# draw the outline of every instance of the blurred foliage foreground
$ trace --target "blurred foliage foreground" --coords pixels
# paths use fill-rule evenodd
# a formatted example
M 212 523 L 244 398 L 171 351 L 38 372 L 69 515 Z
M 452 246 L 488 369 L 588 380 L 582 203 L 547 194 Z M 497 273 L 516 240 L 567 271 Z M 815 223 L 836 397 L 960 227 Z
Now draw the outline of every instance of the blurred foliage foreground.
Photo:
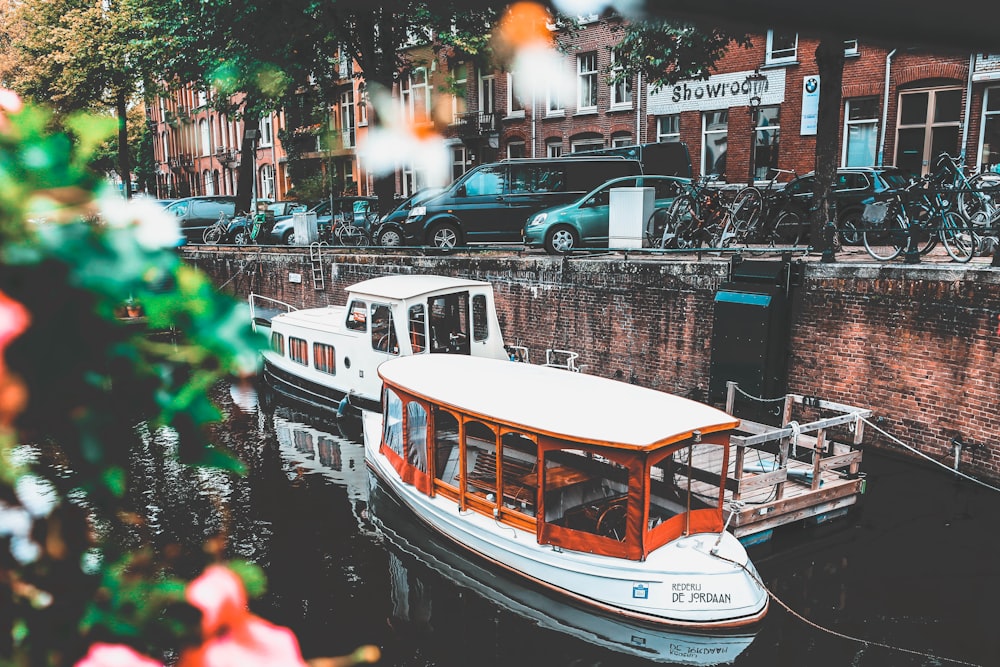
M 267 586 L 261 570 L 249 562 L 223 561 L 224 535 L 208 539 L 200 553 L 181 553 L 182 549 L 153 549 L 143 537 L 141 514 L 127 504 L 129 459 L 145 429 L 172 429 L 177 440 L 176 455 L 185 465 L 213 467 L 241 475 L 242 462 L 209 440 L 209 426 L 223 416 L 207 392 L 224 377 L 250 378 L 256 371 L 263 339 L 252 332 L 244 305 L 216 291 L 205 275 L 179 261 L 177 223 L 151 201 L 126 202 L 89 168 L 95 150 L 115 128 L 114 120 L 78 116 L 56 123 L 46 110 L 26 106 L 11 92 L 0 93 L 0 665 L 111 667 L 164 665 L 199 666 L 305 665 L 295 634 L 248 612 L 247 595 L 260 595 Z M 349 657 L 313 659 L 314 666 L 378 659 L 371 648 Z M 172 331 L 168 340 L 151 333 Z

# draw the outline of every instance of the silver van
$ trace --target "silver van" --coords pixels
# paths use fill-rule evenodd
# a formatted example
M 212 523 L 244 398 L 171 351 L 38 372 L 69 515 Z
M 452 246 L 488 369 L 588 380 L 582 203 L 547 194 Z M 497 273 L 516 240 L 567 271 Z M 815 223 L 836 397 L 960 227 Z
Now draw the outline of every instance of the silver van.
M 571 156 L 562 158 L 514 159 L 481 165 L 464 174 L 443 191 L 410 208 L 403 225 L 403 237 L 405 245 L 425 245 L 447 251 L 459 246 L 475 243 L 521 243 L 524 221 L 541 210 L 572 201 L 610 179 L 642 174 L 640 162 L 617 156 L 588 157 Z

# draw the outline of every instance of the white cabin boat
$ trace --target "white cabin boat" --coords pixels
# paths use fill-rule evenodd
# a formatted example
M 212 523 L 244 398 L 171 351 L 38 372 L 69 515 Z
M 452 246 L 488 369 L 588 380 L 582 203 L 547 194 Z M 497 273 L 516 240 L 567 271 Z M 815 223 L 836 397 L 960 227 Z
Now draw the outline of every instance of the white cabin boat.
M 729 437 L 739 420 L 715 408 L 669 394 L 613 380 L 534 365 L 463 356 L 423 355 L 392 360 L 378 367 L 384 386 L 383 413 L 362 413 L 367 465 L 419 519 L 456 543 L 490 561 L 590 607 L 639 621 L 684 628 L 720 628 L 748 626 L 764 618 L 769 599 L 742 544 L 724 528 L 722 490 L 713 496 L 695 495 L 698 480 L 713 473 L 717 484 L 729 465 Z M 718 470 L 693 469 L 689 463 L 705 449 L 718 450 Z
M 382 384 L 376 370 L 380 363 L 396 357 L 439 353 L 508 359 L 496 313 L 492 286 L 487 282 L 433 275 L 393 275 L 363 281 L 348 288 L 347 305 L 297 309 L 253 294 L 249 296 L 253 326 L 270 334 L 271 348 L 264 352 L 263 378 L 275 391 L 313 406 L 343 411 L 347 403 L 356 408 L 379 409 Z

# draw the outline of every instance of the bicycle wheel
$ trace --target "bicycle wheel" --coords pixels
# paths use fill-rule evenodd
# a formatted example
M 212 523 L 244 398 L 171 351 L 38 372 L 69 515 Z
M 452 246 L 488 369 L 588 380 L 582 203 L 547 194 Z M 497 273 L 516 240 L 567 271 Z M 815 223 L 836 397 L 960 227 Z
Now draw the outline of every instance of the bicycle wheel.
M 975 254 L 979 244 L 979 239 L 967 221 L 953 210 L 945 213 L 942 219 L 942 228 L 940 232 L 940 238 L 948 255 L 957 262 L 966 263 L 970 261 Z
M 695 201 L 690 195 L 682 195 L 674 200 L 668 212 L 663 234 L 661 247 L 693 248 L 700 244 L 698 219 Z
M 775 221 L 774 227 L 769 239 L 770 245 L 793 246 L 798 246 L 802 241 L 805 235 L 805 223 L 800 213 L 792 210 L 783 210 L 778 215 Z
M 996 219 L 1000 214 L 1000 175 L 992 172 L 982 172 L 970 178 L 968 182 L 968 191 L 964 190 L 960 191 L 957 196 L 958 209 L 965 217 L 971 219 L 978 213 L 982 212 L 991 220 Z
M 906 229 L 910 237 L 910 242 L 914 244 L 919 254 L 926 255 L 935 247 L 939 239 L 942 226 L 942 216 L 926 207 L 922 206 L 911 212 L 908 206 L 906 211 L 908 218 Z
M 733 200 L 731 217 L 734 222 L 733 231 L 737 240 L 742 241 L 748 240 L 761 220 L 763 208 L 763 195 L 757 187 L 748 186 L 741 189 Z
M 887 261 L 896 258 L 906 246 L 908 241 L 907 226 L 904 217 L 897 215 L 892 215 L 877 223 L 868 222 L 862 236 L 863 243 L 867 252 L 875 259 L 882 261 Z
M 224 234 L 224 227 L 217 223 L 211 226 L 206 228 L 203 233 L 203 242 L 206 244 L 219 244 Z
M 358 247 L 368 246 L 371 242 L 366 231 L 359 226 L 347 224 L 349 225 L 341 225 L 337 227 L 336 236 L 338 243 L 343 246 Z

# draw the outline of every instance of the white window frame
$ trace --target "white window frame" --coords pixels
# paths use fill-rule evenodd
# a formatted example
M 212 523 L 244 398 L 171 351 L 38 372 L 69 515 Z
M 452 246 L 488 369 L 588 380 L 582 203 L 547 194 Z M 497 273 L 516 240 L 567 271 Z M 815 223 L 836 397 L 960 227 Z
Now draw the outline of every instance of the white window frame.
M 680 114 L 665 114 L 656 117 L 656 142 L 680 142 Z M 668 128 L 668 131 L 664 131 L 662 120 L 672 120 L 676 129 Z
M 565 108 L 561 96 L 560 83 L 551 81 L 546 90 L 546 116 L 561 116 L 565 115 Z
M 340 120 L 341 146 L 346 149 L 355 147 L 355 116 L 354 93 L 353 89 L 348 89 L 340 94 Z
M 576 57 L 577 64 L 577 113 L 597 112 L 598 92 L 597 88 L 598 82 L 598 58 L 596 50 L 580 54 Z M 585 99 L 586 96 L 593 99 Z
M 635 142 L 630 134 L 623 134 L 616 136 L 612 136 L 611 141 L 611 147 L 614 148 L 632 146 Z
M 856 37 L 852 39 L 846 39 L 844 42 L 844 53 L 846 57 L 856 56 L 860 55 L 859 46 L 859 41 Z
M 417 67 L 412 70 L 410 76 L 411 82 L 410 86 L 411 96 L 410 100 L 411 104 L 411 118 L 415 124 L 426 124 L 431 122 L 432 118 L 431 111 L 432 107 L 431 90 L 429 79 L 430 74 L 427 68 L 423 67 Z M 422 106 L 423 108 L 419 110 L 417 108 L 421 93 L 424 101 Z M 418 78 L 422 75 L 422 81 Z M 420 110 L 421 115 L 417 115 Z
M 362 82 L 358 87 L 358 100 L 356 112 L 356 120 L 358 126 L 368 126 L 368 109 L 369 97 L 366 85 Z
M 455 92 L 452 95 L 452 123 L 458 123 L 459 117 L 467 113 L 467 105 L 466 98 L 468 78 L 468 72 L 469 64 L 463 61 L 456 64 L 455 70 L 452 73 L 456 76 L 453 80 L 453 88 Z M 458 73 L 461 68 L 462 74 L 461 78 L 458 78 Z
M 260 120 L 260 137 L 259 146 L 264 147 L 270 147 L 273 142 L 272 118 L 270 114 L 263 116 Z
M 776 36 L 775 31 L 772 29 L 767 31 L 765 64 L 770 65 L 797 62 L 798 52 L 798 33 L 794 33 L 794 46 L 780 48 L 776 55 L 774 42 Z M 778 36 L 789 36 L 782 33 L 778 33 Z
M 507 72 L 507 116 L 514 118 L 523 118 L 525 115 L 525 106 L 522 100 L 517 95 L 514 89 L 514 82 L 515 72 Z M 519 107 L 515 108 L 516 103 Z
M 854 166 L 871 166 L 871 165 L 849 165 L 847 161 L 850 150 L 850 130 L 853 127 L 864 126 L 869 126 L 873 128 L 874 135 L 876 142 L 875 149 L 875 153 L 872 157 L 872 166 L 874 165 L 877 158 L 878 148 L 877 144 L 879 131 L 879 121 L 878 100 L 877 96 L 867 96 L 863 97 L 846 99 L 844 102 L 844 118 L 843 141 L 841 161 L 841 166 L 845 167 Z M 875 112 L 872 117 L 854 120 L 850 119 L 850 115 L 852 103 L 856 104 L 863 100 L 875 100 Z
M 574 153 L 591 150 L 599 150 L 605 148 L 603 138 L 589 138 L 577 140 L 571 142 L 571 153 Z
M 990 86 L 985 89 L 983 96 L 983 114 L 979 136 L 979 142 L 977 154 L 977 160 L 978 170 L 980 171 L 994 167 L 998 164 L 998 160 L 996 159 L 988 164 L 984 162 L 985 141 L 988 119 L 995 118 L 996 122 L 1000 122 L 1000 105 L 994 110 L 989 110 L 990 104 L 994 102 L 994 98 L 1000 101 L 1000 86 Z M 994 156 L 1000 156 L 1000 146 L 991 147 L 990 153 Z
M 631 76 L 623 80 L 615 83 L 609 83 L 610 101 L 610 105 L 612 109 L 619 108 L 631 108 L 633 105 L 632 85 Z M 620 62 L 618 49 L 611 49 L 611 66 L 612 76 L 617 75 L 624 71 L 624 68 Z
M 261 165 L 259 172 L 259 198 L 275 200 L 275 178 L 273 165 L 268 163 Z
M 496 78 L 493 73 L 485 74 L 480 73 L 478 80 L 478 85 L 479 107 L 480 113 L 496 113 Z
M 212 145 L 211 128 L 207 119 L 203 118 L 199 120 L 199 131 L 201 146 L 201 155 L 204 156 L 210 155 L 212 150 Z
M 728 112 L 726 112 L 726 126 L 724 130 L 715 130 L 709 131 L 707 121 L 710 114 L 724 112 L 717 110 L 716 111 L 702 112 L 701 166 L 701 175 L 707 175 L 710 173 L 709 168 L 715 165 L 706 165 L 708 153 L 706 148 L 708 145 L 709 137 L 717 137 L 723 134 L 726 138 L 727 147 L 725 153 L 727 154 L 726 175 L 728 181 L 730 169 L 728 162 Z M 717 161 L 721 154 L 716 156 Z
M 507 147 L 507 155 L 508 159 L 516 157 L 511 153 L 513 153 L 512 148 L 518 145 L 521 149 L 522 157 L 527 157 L 526 144 L 524 141 L 519 140 L 517 141 L 512 141 L 508 142 Z
M 205 195 L 210 196 L 214 196 L 215 194 L 214 182 L 211 171 L 205 168 L 202 173 L 203 186 Z
M 563 144 L 562 140 L 546 140 L 546 157 L 561 157 L 563 154 Z

